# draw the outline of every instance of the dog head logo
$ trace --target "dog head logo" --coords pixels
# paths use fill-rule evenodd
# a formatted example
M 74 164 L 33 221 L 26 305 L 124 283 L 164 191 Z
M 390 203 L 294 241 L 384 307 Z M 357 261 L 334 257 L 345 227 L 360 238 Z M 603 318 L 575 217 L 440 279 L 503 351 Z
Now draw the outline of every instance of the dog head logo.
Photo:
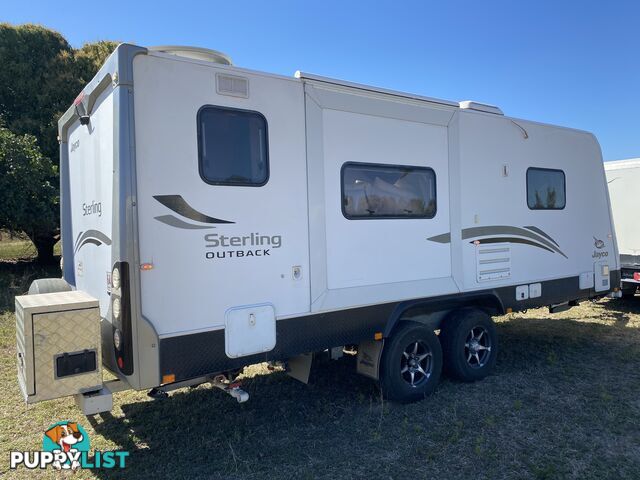
M 90 446 L 89 437 L 82 427 L 77 422 L 59 422 L 49 427 L 45 432 L 43 440 L 43 451 L 60 452 L 66 454 L 69 460 L 63 463 L 59 462 L 54 463 L 54 468 L 76 469 L 80 466 L 79 459 L 81 452 L 88 452 Z

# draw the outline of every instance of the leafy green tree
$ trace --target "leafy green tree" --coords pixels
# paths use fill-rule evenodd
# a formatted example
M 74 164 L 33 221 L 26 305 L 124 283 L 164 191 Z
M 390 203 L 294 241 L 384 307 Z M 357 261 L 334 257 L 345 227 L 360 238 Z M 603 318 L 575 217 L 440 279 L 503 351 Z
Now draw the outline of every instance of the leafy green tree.
M 86 84 L 96 73 L 107 57 L 116 47 L 118 43 L 105 41 L 85 45 L 79 49 L 72 48 L 62 35 L 43 26 L 28 24 L 16 26 L 0 22 L 0 120 L 5 128 L 27 143 L 36 140 L 30 151 L 30 158 L 34 158 L 34 151 L 38 151 L 42 170 L 53 174 L 48 182 L 54 189 L 55 195 L 50 195 L 48 187 L 44 187 L 41 197 L 32 188 L 32 180 L 29 176 L 21 177 L 15 176 L 7 194 L 13 193 L 16 198 L 23 198 L 20 190 L 31 191 L 37 205 L 43 206 L 42 202 L 49 202 L 47 209 L 31 209 L 36 218 L 28 218 L 24 211 L 14 218 L 21 221 L 9 221 L 11 212 L 6 210 L 8 204 L 0 205 L 0 227 L 24 231 L 36 244 L 39 261 L 46 261 L 53 258 L 53 246 L 59 232 L 59 216 L 57 212 L 59 149 L 57 138 L 57 121 Z M 46 212 L 55 211 L 55 222 L 50 222 Z M 15 153 L 11 151 L 0 153 L 4 160 Z M 36 236 L 33 226 L 41 223 Z M 31 166 L 39 163 L 33 160 Z M 52 251 L 45 252 L 50 246 Z
M 0 126 L 0 226 L 16 231 L 24 231 L 36 246 L 39 261 L 45 263 L 53 261 L 53 248 L 57 238 L 52 232 L 56 231 L 59 222 L 57 174 L 57 169 L 50 160 L 43 156 L 38 147 L 35 137 L 29 134 L 18 135 L 5 128 Z

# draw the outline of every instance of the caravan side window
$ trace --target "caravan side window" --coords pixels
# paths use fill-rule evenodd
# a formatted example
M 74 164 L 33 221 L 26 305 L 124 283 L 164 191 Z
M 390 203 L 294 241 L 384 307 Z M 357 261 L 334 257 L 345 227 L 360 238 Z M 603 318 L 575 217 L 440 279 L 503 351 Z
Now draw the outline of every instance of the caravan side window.
M 261 186 L 267 183 L 269 174 L 268 160 L 267 122 L 264 116 L 257 112 L 213 106 L 206 106 L 201 108 L 197 115 L 198 135 L 199 170 L 201 176 L 206 183 L 217 185 L 252 186 Z
M 354 163 L 343 164 L 341 175 L 342 183 L 342 207 L 343 215 L 348 219 L 382 219 L 433 218 L 436 213 L 436 178 L 434 169 L 423 167 Z
M 564 209 L 566 204 L 566 185 L 564 172 L 560 170 L 530 167 L 527 171 L 527 201 L 529 209 L 536 210 L 557 210 Z

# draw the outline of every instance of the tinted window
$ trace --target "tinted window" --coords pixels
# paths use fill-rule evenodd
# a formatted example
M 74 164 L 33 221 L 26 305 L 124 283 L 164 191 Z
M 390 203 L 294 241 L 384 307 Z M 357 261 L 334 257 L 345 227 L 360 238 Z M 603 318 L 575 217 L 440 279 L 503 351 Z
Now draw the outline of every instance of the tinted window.
M 378 218 L 431 218 L 435 216 L 436 210 L 436 181 L 434 172 L 431 168 L 417 167 L 348 163 L 343 166 L 342 173 L 342 203 L 344 216 L 349 219 Z
M 199 168 L 201 176 L 207 183 L 229 185 L 259 186 L 265 184 L 268 179 L 267 123 L 264 117 L 256 112 L 215 107 L 203 107 L 198 115 Z
M 566 202 L 565 179 L 565 175 L 563 171 L 559 170 L 536 168 L 529 168 L 527 171 L 527 200 L 529 209 L 564 209 Z

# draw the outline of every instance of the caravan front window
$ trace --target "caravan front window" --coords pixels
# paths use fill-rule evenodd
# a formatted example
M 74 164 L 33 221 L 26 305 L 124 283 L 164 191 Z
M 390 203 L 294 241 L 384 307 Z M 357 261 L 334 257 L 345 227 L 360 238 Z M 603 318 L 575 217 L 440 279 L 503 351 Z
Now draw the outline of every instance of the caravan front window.
M 436 182 L 435 173 L 432 168 L 423 167 L 388 165 L 356 163 L 345 163 L 342 169 L 342 210 L 345 217 L 349 219 L 398 218 L 434 218 L 436 211 Z
M 539 168 L 532 168 L 527 169 L 527 199 L 528 207 L 533 210 L 559 210 L 565 208 L 566 200 L 566 194 L 565 175 L 562 170 Z
M 206 106 L 201 108 L 197 115 L 198 135 L 199 170 L 201 176 L 206 183 L 218 185 L 251 186 L 262 186 L 267 182 L 269 173 L 268 161 L 267 123 L 264 116 L 257 112 L 213 106 Z

